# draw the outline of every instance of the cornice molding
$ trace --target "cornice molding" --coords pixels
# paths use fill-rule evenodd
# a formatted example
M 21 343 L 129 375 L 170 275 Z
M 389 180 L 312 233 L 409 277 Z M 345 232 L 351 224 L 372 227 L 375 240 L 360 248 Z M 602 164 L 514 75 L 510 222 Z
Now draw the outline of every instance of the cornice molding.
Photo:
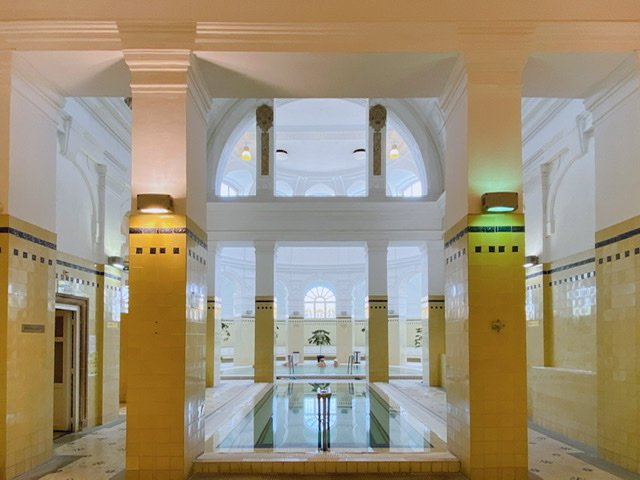
M 191 57 L 191 65 L 187 74 L 187 82 L 189 87 L 188 91 L 191 97 L 194 101 L 201 115 L 204 122 L 207 122 L 211 106 L 211 96 L 202 72 L 196 58 L 193 54 Z
M 445 86 L 443 94 L 440 97 L 439 102 L 444 119 L 445 126 L 450 115 L 454 111 L 466 90 L 467 77 L 463 58 L 460 56 L 457 60 L 452 70 Z
M 80 106 L 88 112 L 94 120 L 120 144 L 127 152 L 131 152 L 131 117 L 130 112 L 122 100 L 120 107 L 117 103 L 120 99 L 97 97 L 86 98 L 78 97 L 76 100 Z
M 107 21 L 19 21 L 17 22 L 0 22 L 0 45 L 17 51 L 52 50 L 118 50 L 122 47 L 116 22 Z
M 592 113 L 594 126 L 609 116 L 618 108 L 626 104 L 626 100 L 640 90 L 640 71 L 639 60 L 636 55 L 623 62 L 602 81 L 593 88 L 590 93 L 585 99 L 585 107 Z
M 64 97 L 59 94 L 54 86 L 30 63 L 20 56 L 14 55 L 11 63 L 12 73 L 16 81 L 12 82 L 13 88 L 36 107 L 50 120 L 57 125 L 59 118 L 59 112 L 63 107 L 65 102 Z
M 522 141 L 524 145 L 530 141 L 544 129 L 549 123 L 555 117 L 571 102 L 571 99 L 566 99 L 530 98 L 522 100 L 525 105 L 534 105 L 526 110 L 527 111 L 523 117 L 522 126 L 523 137 Z

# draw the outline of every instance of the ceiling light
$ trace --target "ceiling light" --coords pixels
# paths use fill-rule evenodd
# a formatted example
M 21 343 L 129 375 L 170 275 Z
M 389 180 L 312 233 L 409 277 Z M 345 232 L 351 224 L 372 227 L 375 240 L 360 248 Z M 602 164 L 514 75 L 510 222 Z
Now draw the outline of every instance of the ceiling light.
M 481 199 L 482 211 L 492 213 L 500 213 L 511 212 L 517 209 L 518 205 L 518 194 L 515 192 L 489 192 L 482 195 Z
M 366 154 L 366 150 L 363 148 L 358 148 L 353 150 L 352 155 L 353 153 L 353 158 L 357 161 L 361 161 L 365 160 Z
M 288 156 L 288 152 L 286 150 L 282 149 L 276 149 L 276 161 L 282 161 L 287 160 Z
M 174 210 L 172 197 L 167 194 L 137 194 L 137 210 L 142 213 L 170 213 Z
M 117 256 L 109 256 L 107 261 L 108 265 L 112 266 L 121 270 L 125 269 L 125 261 L 123 257 Z
M 247 161 L 251 161 L 252 159 L 252 155 L 250 150 L 248 146 L 245 146 L 242 151 L 241 156 L 242 160 Z
M 390 150 L 389 151 L 389 158 L 393 160 L 399 158 L 400 154 L 398 147 L 396 144 L 393 144 Z
M 529 255 L 531 256 L 526 256 L 525 259 L 523 266 L 527 268 L 537 265 L 539 262 L 539 257 L 535 255 Z

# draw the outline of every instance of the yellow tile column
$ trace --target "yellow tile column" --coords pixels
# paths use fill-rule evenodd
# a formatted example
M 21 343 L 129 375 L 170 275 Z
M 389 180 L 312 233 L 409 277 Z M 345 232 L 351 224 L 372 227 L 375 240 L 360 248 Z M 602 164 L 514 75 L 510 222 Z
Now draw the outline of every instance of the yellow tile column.
M 422 331 L 427 333 L 423 336 L 423 341 L 426 345 L 428 350 L 428 380 L 428 385 L 433 386 L 443 386 L 443 380 L 441 377 L 441 359 L 445 352 L 445 320 L 444 295 L 429 295 L 427 301 L 427 328 Z
M 388 382 L 389 378 L 388 309 L 387 280 L 387 255 L 388 241 L 368 241 L 367 245 L 368 265 L 368 295 L 364 312 L 368 315 L 368 345 L 366 358 L 368 371 L 368 381 L 373 382 Z
M 14 81 L 21 77 L 11 51 L 1 50 L 0 56 L 0 479 L 13 478 L 47 460 L 52 455 L 54 331 L 56 243 L 55 175 L 56 171 L 56 123 L 58 115 L 56 95 L 43 85 L 34 85 L 35 79 Z
M 447 145 L 445 236 L 445 307 L 447 364 L 446 377 L 448 410 L 448 447 L 461 460 L 463 472 L 473 480 L 501 478 L 526 479 L 528 474 L 526 354 L 524 302 L 524 220 L 522 214 L 481 214 L 481 196 L 488 192 L 521 192 L 522 180 L 521 149 L 521 73 L 527 58 L 524 47 L 526 33 L 515 30 L 498 34 L 489 28 L 480 35 L 477 30 L 460 30 L 465 64 L 458 65 L 442 104 L 446 115 Z
M 184 479 L 190 475 L 194 461 L 204 450 L 204 411 L 207 298 L 207 237 L 200 226 L 206 223 L 206 96 L 193 71 L 191 48 L 195 29 L 193 25 L 174 25 L 174 30 L 160 32 L 152 26 L 120 24 L 126 60 L 131 70 L 132 106 L 132 213 L 130 218 L 129 255 L 130 307 L 128 317 L 128 367 L 126 469 L 126 480 L 153 478 Z M 163 213 L 138 212 L 137 194 L 170 194 L 174 200 L 174 212 Z M 162 49 L 165 44 L 173 48 Z
M 275 328 L 274 273 L 274 255 L 275 241 L 255 241 L 256 272 L 255 324 L 254 377 L 255 382 L 273 382 L 274 378 Z

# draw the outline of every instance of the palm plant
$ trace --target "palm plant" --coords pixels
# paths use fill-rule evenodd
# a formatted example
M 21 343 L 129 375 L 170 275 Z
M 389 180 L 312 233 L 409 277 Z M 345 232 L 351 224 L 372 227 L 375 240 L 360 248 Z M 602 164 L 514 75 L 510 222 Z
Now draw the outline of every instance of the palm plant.
M 414 338 L 414 347 L 421 347 L 422 345 L 423 337 L 422 333 L 422 329 L 423 328 L 420 327 L 416 328 L 416 332 Z
M 310 344 L 315 345 L 320 347 L 320 355 L 322 352 L 322 345 L 331 345 L 331 341 L 330 337 L 329 332 L 323 329 L 319 329 L 314 331 L 313 330 L 311 337 L 306 341 Z

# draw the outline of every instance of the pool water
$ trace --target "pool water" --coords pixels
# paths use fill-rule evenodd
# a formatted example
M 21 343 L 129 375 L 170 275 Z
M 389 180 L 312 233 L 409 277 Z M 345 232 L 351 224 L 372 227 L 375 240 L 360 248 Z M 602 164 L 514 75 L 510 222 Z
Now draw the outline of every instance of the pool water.
M 318 389 L 330 388 L 332 393 L 329 420 L 331 449 L 344 449 L 348 451 L 374 451 L 382 449 L 386 451 L 424 452 L 433 447 L 427 439 L 431 430 L 402 411 L 392 407 L 366 383 L 349 382 L 321 383 L 290 382 L 276 384 L 254 407 L 246 416 L 235 423 L 235 427 L 216 440 L 215 452 L 251 451 L 269 449 L 277 451 L 297 451 L 318 448 L 319 431 L 318 404 L 316 394 Z

